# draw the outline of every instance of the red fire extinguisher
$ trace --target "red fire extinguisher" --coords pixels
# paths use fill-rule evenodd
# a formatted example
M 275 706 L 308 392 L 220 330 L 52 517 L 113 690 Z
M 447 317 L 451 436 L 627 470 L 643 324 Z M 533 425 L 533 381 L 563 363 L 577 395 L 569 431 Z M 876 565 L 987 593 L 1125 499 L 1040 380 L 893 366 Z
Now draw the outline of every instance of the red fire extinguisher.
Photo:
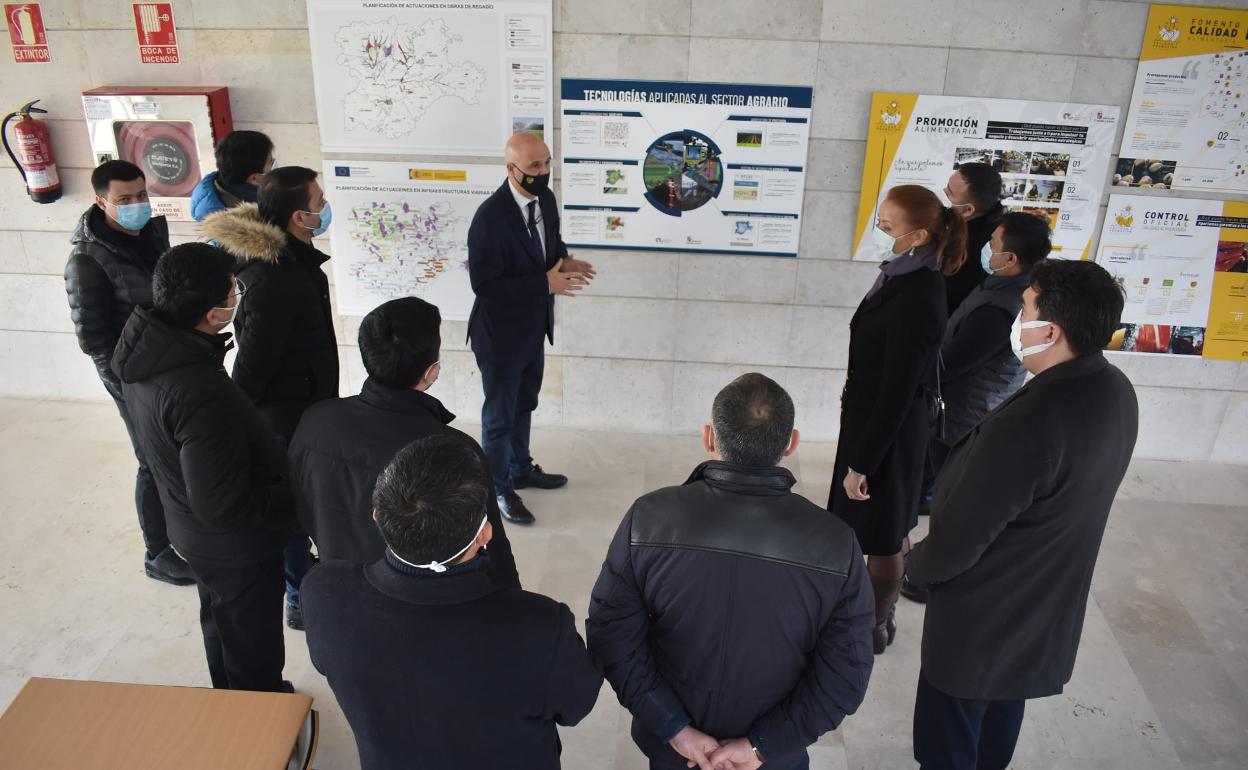
M 46 110 L 34 106 L 40 100 L 34 100 L 6 116 L 0 124 L 0 138 L 6 151 L 23 176 L 30 196 L 36 203 L 51 203 L 62 197 L 62 189 L 47 128 L 43 122 L 32 117 L 31 113 L 46 114 Z M 21 117 L 14 126 L 17 148 L 17 157 L 10 145 L 7 132 L 8 124 L 14 117 Z

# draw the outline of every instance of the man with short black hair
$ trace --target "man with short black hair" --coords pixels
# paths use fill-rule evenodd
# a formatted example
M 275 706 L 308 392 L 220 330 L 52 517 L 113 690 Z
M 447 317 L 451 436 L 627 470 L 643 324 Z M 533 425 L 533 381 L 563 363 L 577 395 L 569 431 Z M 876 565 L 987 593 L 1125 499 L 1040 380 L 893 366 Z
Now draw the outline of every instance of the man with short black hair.
M 1088 261 L 1045 260 L 1034 266 L 1012 334 L 1014 351 L 1034 378 L 999 406 L 953 449 L 936 490 L 929 535 L 907 557 L 908 580 L 931 591 L 925 616 L 921 667 L 914 718 L 914 756 L 925 769 L 1005 770 L 1013 754 L 1026 700 L 1058 694 L 1072 676 L 1091 580 L 1110 509 L 1131 458 L 1138 430 L 1138 405 L 1132 384 L 1101 352 L 1118 326 L 1124 303 L 1123 289 L 1105 269 Z
M 362 564 L 383 557 L 386 545 L 371 516 L 371 497 L 378 475 L 400 448 L 417 439 L 433 436 L 452 436 L 474 449 L 485 464 L 485 456 L 472 438 L 450 426 L 454 416 L 428 391 L 440 374 L 440 314 L 436 306 L 413 296 L 384 302 L 362 319 L 359 330 L 358 345 L 368 378 L 358 396 L 320 401 L 306 409 L 289 447 L 302 528 L 312 536 L 323 559 L 344 559 Z M 491 495 L 488 508 L 494 535 L 488 572 L 499 585 L 520 586 L 515 563 L 495 498 Z
M 218 211 L 257 201 L 259 180 L 274 166 L 273 141 L 266 135 L 258 131 L 238 130 L 230 133 L 216 145 L 215 154 L 217 170 L 205 176 L 196 186 L 191 196 L 191 212 L 195 221 L 201 221 L 209 215 Z
M 149 467 L 134 433 L 132 418 L 122 396 L 121 383 L 110 367 L 112 354 L 126 322 L 135 306 L 152 306 L 151 278 L 158 259 L 169 247 L 168 226 L 164 216 L 152 217 L 144 175 L 139 167 L 123 159 L 103 162 L 90 176 L 96 198 L 92 206 L 83 214 L 71 239 L 72 250 L 64 272 L 70 310 L 80 348 L 92 358 L 101 381 L 119 410 L 138 463 L 135 485 L 135 500 L 140 529 L 145 545 L 144 570 L 148 577 L 175 585 L 191 585 L 194 581 L 185 562 L 170 546 L 162 504 Z
M 232 376 L 284 444 L 288 444 L 305 409 L 315 402 L 338 396 L 339 364 L 327 276 L 321 266 L 330 258 L 313 246 L 313 237 L 323 234 L 330 224 L 332 211 L 317 180 L 316 170 L 286 165 L 263 176 L 255 204 L 246 204 L 216 213 L 204 221 L 203 233 L 243 262 L 238 274 L 250 290 L 235 322 L 238 349 Z M 299 583 L 312 562 L 309 541 L 302 533 L 295 535 L 286 553 L 287 589 L 287 624 L 296 630 L 302 627 L 299 600 Z
M 1002 184 L 1000 173 L 987 163 L 966 163 L 958 166 L 951 175 L 944 190 L 944 194 L 950 205 L 962 214 L 967 226 L 967 257 L 958 271 L 945 279 L 948 311 L 951 315 L 970 293 L 987 275 L 977 259 L 985 243 L 989 241 L 1004 212 L 1001 202 Z
M 1023 384 L 1026 373 L 1021 361 L 1012 353 L 1010 342 L 1011 325 L 1022 307 L 1022 294 L 1029 284 L 1031 267 L 1049 255 L 1051 243 L 1047 220 L 1021 211 L 1003 214 L 991 239 L 975 257 L 986 276 L 951 316 L 943 340 L 939 363 L 943 399 L 945 403 L 944 435 L 934 435 L 929 442 L 920 514 L 929 513 L 934 488 L 949 451 L 990 412 Z M 923 602 L 924 592 L 903 581 L 902 594 L 913 600 Z
M 874 598 L 854 532 L 823 508 L 790 491 L 797 480 L 777 463 L 798 449 L 792 399 L 775 381 L 753 372 L 725 386 L 713 401 L 711 424 L 703 427 L 703 446 L 712 459 L 699 465 L 684 485 L 651 492 L 635 501 L 618 529 L 593 592 L 586 627 L 589 648 L 625 707 L 634 715 L 632 737 L 655 769 L 721 766 L 791 770 L 808 767 L 807 747 L 857 709 L 864 696 L 873 663 Z
M 284 649 L 280 612 L 282 589 L 282 544 L 288 540 L 293 511 L 285 471 L 285 453 L 246 396 L 226 374 L 223 363 L 230 336 L 220 332 L 232 322 L 246 288 L 233 274 L 234 259 L 222 250 L 204 243 L 188 243 L 170 249 L 156 265 L 153 280 L 153 310 L 137 306 L 125 327 L 112 360 L 138 437 L 165 505 L 171 540 L 188 561 L 199 588 L 201 622 L 212 685 L 217 688 L 291 692 L 290 684 L 282 680 Z
M 574 726 L 592 710 L 603 680 L 587 653 L 568 607 L 544 596 L 497 584 L 489 575 L 496 515 L 489 510 L 494 488 L 480 449 L 456 435 L 442 434 L 419 439 L 399 451 L 378 477 L 373 497 L 373 511 L 385 545 L 384 557 L 365 565 L 342 561 L 325 561 L 308 573 L 303 586 L 309 652 L 313 665 L 326 676 L 353 731 L 363 769 L 510 767 L 551 770 L 559 767 L 560 743 L 556 725 Z

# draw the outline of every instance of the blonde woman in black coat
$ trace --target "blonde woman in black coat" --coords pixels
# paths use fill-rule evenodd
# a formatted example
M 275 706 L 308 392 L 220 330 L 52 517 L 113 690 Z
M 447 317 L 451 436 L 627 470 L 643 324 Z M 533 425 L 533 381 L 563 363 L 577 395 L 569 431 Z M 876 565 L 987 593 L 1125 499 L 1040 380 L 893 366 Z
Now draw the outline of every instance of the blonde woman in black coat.
M 894 610 L 902 580 L 908 532 L 916 525 L 925 451 L 929 439 L 936 386 L 936 362 L 947 319 L 944 276 L 957 272 L 965 258 L 966 226 L 959 212 L 943 205 L 932 191 L 915 184 L 893 187 L 879 207 L 877 225 L 870 236 L 882 253 L 881 273 L 851 320 L 848 373 L 843 395 L 840 434 L 828 509 L 853 527 L 867 562 L 875 600 L 874 652 L 880 655 L 896 634 Z

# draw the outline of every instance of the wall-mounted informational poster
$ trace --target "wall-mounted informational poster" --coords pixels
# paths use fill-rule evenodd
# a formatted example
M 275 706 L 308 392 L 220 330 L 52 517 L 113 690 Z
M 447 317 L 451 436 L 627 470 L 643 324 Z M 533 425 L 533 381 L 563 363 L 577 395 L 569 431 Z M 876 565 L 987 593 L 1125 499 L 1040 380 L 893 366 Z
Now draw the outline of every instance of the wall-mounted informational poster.
M 467 231 L 478 207 L 507 178 L 502 165 L 408 163 L 352 160 L 328 160 L 323 164 L 325 196 L 335 207 L 334 227 L 330 228 L 337 309 L 344 315 L 365 315 L 382 302 L 414 295 L 438 306 L 445 320 L 467 320 L 474 300 L 467 269 Z
M 879 202 L 890 187 L 907 184 L 923 185 L 942 195 L 951 173 L 964 163 L 987 163 L 999 171 L 1003 180 L 1003 204 L 1007 210 L 1032 213 L 1048 219 L 1052 233 L 1053 256 L 1085 260 L 1095 228 L 1120 110 L 1112 106 L 877 92 L 873 98 L 855 238 L 855 259 L 879 260 L 869 238 Z
M 1238 10 L 1175 5 L 1152 5 L 1147 23 L 1134 87 L 1113 182 L 1114 186 L 1248 193 L 1248 8 Z
M 1135 353 L 1201 356 L 1208 358 L 1248 361 L 1248 202 L 1240 202 L 1148 196 L 1111 195 L 1096 258 L 1123 286 L 1126 298 L 1121 327 L 1113 337 L 1108 349 Z
M 529 131 L 549 139 L 552 117 L 552 3 L 517 0 L 453 3 L 416 0 L 373 2 L 366 0 L 307 0 L 309 36 L 322 149 L 327 152 L 434 155 L 501 156 L 504 143 L 513 132 Z
M 567 245 L 597 248 L 687 251 L 793 257 L 798 251 L 812 96 L 811 87 L 679 82 L 564 79 L 562 83 L 562 231 Z

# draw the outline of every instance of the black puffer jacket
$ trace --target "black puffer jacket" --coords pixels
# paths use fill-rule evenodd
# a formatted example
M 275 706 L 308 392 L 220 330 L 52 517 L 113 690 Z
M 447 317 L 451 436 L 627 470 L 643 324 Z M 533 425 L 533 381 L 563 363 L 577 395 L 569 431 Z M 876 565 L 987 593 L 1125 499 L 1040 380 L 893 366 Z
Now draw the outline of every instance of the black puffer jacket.
M 623 704 L 634 715 L 633 738 L 648 757 L 676 759 L 666 742 L 688 723 L 719 739 L 748 737 L 774 767 L 793 767 L 806 755 L 806 748 L 861 705 L 873 664 L 870 640 L 874 617 L 873 599 L 862 556 L 852 531 L 836 517 L 791 490 L 796 479 L 784 468 L 756 468 L 715 461 L 700 465 L 684 485 L 657 490 L 638 499 L 620 524 L 593 592 L 586 627 L 588 646 Z
M 329 256 L 261 219 L 257 205 L 247 204 L 208 216 L 203 225 L 203 235 L 217 242 L 242 262 L 238 275 L 247 289 L 234 323 L 239 347 L 232 377 L 270 421 L 288 441 L 293 432 L 302 409 L 319 400 L 338 395 L 339 363 L 330 302 L 328 280 L 321 267 Z
M 158 486 L 167 521 L 170 540 L 184 555 L 246 563 L 262 560 L 281 550 L 293 521 L 293 506 L 287 480 L 285 454 L 244 393 L 230 379 L 222 366 L 229 335 L 209 335 L 168 325 L 155 312 L 137 307 L 123 331 L 111 364 L 122 382 L 122 393 L 134 422 L 135 432 Z
M 120 245 L 121 237 L 107 237 L 105 215 L 97 206 L 92 206 L 82 216 L 71 238 L 72 249 L 64 274 L 71 314 L 80 348 L 91 357 L 103 382 L 115 396 L 120 396 L 120 383 L 110 368 L 110 361 L 123 328 L 135 306 L 150 307 L 152 302 L 152 277 L 156 261 L 169 247 L 168 224 L 163 216 L 153 217 L 134 240 L 141 242 L 142 249 L 125 249 Z
M 1004 277 L 990 276 L 966 298 L 950 318 L 942 345 L 943 398 L 946 404 L 946 432 L 942 441 L 949 446 L 955 445 L 1004 400 L 1023 385 L 1027 371 L 1011 349 L 1010 334 L 1012 323 L 1022 306 L 1022 295 L 1030 282 L 1030 275 Z

